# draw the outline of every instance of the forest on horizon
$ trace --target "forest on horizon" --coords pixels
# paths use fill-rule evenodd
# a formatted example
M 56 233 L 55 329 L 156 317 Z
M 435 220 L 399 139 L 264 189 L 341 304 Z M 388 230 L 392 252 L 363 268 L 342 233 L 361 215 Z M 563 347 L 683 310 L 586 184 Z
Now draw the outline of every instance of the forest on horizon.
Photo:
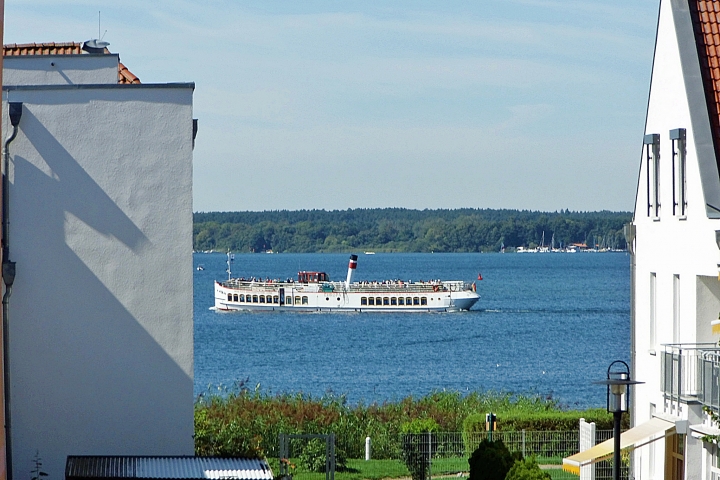
M 458 209 L 416 210 L 400 208 L 371 209 L 275 211 L 253 212 L 194 212 L 193 246 L 196 251 L 261 252 L 271 250 L 275 252 L 316 253 L 370 251 L 385 252 L 485 252 L 498 251 L 504 246 L 509 252 L 518 247 L 533 248 L 542 244 L 559 248 L 572 244 L 585 244 L 589 247 L 620 249 L 626 248 L 622 227 L 632 219 L 631 212 L 575 212 L 567 210 L 547 212 L 501 209 Z

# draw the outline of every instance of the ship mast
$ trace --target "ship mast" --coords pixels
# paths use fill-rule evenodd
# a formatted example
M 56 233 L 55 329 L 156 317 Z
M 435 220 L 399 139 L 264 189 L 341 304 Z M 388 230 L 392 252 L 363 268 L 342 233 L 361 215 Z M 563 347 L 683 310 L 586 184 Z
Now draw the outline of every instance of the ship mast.
M 231 254 L 230 250 L 228 250 L 227 255 L 227 259 L 226 263 L 227 265 L 227 269 L 226 271 L 228 275 L 228 281 L 231 280 L 231 266 L 234 261 L 234 254 Z

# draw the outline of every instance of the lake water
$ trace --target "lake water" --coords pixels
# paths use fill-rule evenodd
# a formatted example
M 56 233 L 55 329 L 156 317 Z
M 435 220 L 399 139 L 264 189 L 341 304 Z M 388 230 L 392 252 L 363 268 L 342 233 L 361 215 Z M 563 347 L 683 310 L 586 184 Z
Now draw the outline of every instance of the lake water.
M 484 280 L 476 282 L 481 298 L 469 313 L 345 313 L 218 313 L 208 310 L 213 304 L 213 280 L 226 278 L 225 254 L 194 254 L 195 265 L 202 264 L 206 270 L 195 272 L 195 395 L 207 391 L 209 386 L 230 385 L 246 378 L 252 388 L 259 383 L 266 393 L 303 392 L 318 396 L 328 392 L 347 395 L 349 401 L 379 402 L 446 389 L 463 392 L 489 390 L 550 396 L 571 407 L 605 406 L 605 390 L 590 382 L 605 379 L 607 367 L 613 360 L 630 360 L 629 256 L 623 253 L 463 254 L 360 254 L 354 280 L 426 280 L 434 278 L 474 281 L 480 272 Z M 327 271 L 332 279 L 345 280 L 349 254 L 236 254 L 232 275 L 280 278 L 295 277 L 297 270 Z

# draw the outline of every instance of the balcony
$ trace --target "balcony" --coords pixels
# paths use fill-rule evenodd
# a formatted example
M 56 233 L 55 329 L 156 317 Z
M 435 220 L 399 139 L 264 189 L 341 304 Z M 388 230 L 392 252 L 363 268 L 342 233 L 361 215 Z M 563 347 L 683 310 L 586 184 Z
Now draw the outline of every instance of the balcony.
M 720 412 L 720 345 L 713 343 L 702 343 L 700 344 L 671 344 L 663 345 L 664 349 L 661 359 L 661 387 L 665 397 L 673 406 L 680 403 L 697 402 Z

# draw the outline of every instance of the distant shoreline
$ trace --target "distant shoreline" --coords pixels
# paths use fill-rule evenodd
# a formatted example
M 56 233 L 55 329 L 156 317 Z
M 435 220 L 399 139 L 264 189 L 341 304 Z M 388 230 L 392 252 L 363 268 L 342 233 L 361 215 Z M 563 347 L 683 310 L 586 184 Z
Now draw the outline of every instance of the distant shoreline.
M 316 210 L 250 212 L 199 212 L 194 214 L 194 231 L 193 246 L 196 251 L 270 252 L 309 253 L 375 252 L 382 253 L 455 253 L 513 251 L 520 247 L 527 250 L 539 249 L 564 249 L 571 245 L 583 245 L 592 250 L 624 250 L 626 246 L 622 226 L 632 220 L 631 212 L 572 212 L 568 210 L 553 212 L 541 212 L 500 209 L 415 210 L 395 208 L 386 209 Z

